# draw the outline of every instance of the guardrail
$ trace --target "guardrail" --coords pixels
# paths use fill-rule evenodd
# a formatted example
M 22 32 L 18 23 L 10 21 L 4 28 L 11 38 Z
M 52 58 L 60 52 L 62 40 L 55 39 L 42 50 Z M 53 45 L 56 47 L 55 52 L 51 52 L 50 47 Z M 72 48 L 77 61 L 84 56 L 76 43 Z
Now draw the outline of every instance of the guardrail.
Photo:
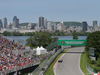
M 91 73 L 90 74 L 96 73 L 95 72 L 94 68 L 90 67 L 87 63 L 86 66 L 87 70 Z

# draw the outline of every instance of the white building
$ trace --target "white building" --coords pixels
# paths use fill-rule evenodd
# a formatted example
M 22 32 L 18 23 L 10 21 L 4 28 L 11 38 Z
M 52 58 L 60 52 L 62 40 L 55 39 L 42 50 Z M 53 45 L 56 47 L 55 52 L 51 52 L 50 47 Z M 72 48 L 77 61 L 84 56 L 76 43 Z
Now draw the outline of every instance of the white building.
M 7 29 L 11 29 L 12 27 L 12 25 L 9 21 L 6 27 Z
M 62 23 L 58 23 L 60 24 L 57 24 L 57 30 L 62 31 L 63 29 L 62 30 L 63 26 Z
M 30 23 L 29 22 L 27 29 L 31 29 L 32 28 L 32 24 Z
M 53 22 L 49 21 L 47 23 L 47 29 L 50 31 L 52 31 L 52 23 Z

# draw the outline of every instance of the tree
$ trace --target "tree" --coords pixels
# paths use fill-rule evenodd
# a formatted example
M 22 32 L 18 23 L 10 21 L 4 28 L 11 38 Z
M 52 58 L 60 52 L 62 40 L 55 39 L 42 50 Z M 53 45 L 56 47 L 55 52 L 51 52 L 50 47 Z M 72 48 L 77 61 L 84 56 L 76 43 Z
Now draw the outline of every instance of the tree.
M 90 47 L 95 48 L 95 56 L 97 60 L 100 54 L 100 31 L 95 31 L 97 32 L 90 33 L 87 37 L 86 50 L 89 50 Z
M 51 34 L 44 32 L 38 32 L 33 36 L 32 36 L 25 41 L 27 42 L 26 45 L 27 45 L 31 47 L 31 48 L 34 47 L 41 46 L 46 47 L 47 46 L 52 42 L 57 41 L 57 38 L 51 38 Z
M 23 36 L 23 33 L 18 32 L 14 31 L 13 33 L 12 31 L 13 36 Z
M 5 31 L 3 33 L 4 36 L 11 36 L 11 32 Z
M 87 62 L 89 62 L 90 66 L 95 69 L 97 71 L 95 72 L 100 72 L 100 31 L 95 31 L 97 32 L 90 33 L 87 37 L 87 41 L 85 49 L 87 49 L 85 51 L 87 55 L 88 59 Z M 94 55 L 95 53 L 94 57 L 96 57 L 96 61 L 91 60 L 91 58 L 89 56 L 89 48 L 95 48 L 94 51 Z M 91 65 L 92 65 L 93 66 L 91 66 Z
M 34 36 L 35 32 L 27 32 L 23 35 L 28 36 Z
M 78 35 L 77 35 L 76 31 L 72 31 L 74 32 L 72 33 L 73 39 L 78 39 Z

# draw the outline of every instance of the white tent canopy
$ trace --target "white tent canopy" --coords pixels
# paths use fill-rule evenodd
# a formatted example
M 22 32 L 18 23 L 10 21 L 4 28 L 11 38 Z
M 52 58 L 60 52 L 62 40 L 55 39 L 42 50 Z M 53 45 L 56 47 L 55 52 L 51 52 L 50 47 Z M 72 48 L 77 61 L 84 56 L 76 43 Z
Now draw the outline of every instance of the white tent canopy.
M 40 48 L 39 45 L 36 49 L 36 55 L 39 55 L 47 53 L 47 49 L 46 49 L 41 46 Z M 33 48 L 33 50 L 34 50 L 34 49 Z
M 40 50 L 39 45 L 36 49 L 36 50 Z
M 43 50 L 47 50 L 41 46 L 40 49 Z

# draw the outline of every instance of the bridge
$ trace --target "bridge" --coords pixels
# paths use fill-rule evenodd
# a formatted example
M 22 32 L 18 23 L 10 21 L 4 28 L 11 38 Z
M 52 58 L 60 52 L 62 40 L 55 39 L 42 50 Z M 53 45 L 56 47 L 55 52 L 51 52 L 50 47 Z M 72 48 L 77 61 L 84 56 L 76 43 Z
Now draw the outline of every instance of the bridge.
M 85 46 L 86 44 L 86 40 L 58 40 L 58 46 Z

